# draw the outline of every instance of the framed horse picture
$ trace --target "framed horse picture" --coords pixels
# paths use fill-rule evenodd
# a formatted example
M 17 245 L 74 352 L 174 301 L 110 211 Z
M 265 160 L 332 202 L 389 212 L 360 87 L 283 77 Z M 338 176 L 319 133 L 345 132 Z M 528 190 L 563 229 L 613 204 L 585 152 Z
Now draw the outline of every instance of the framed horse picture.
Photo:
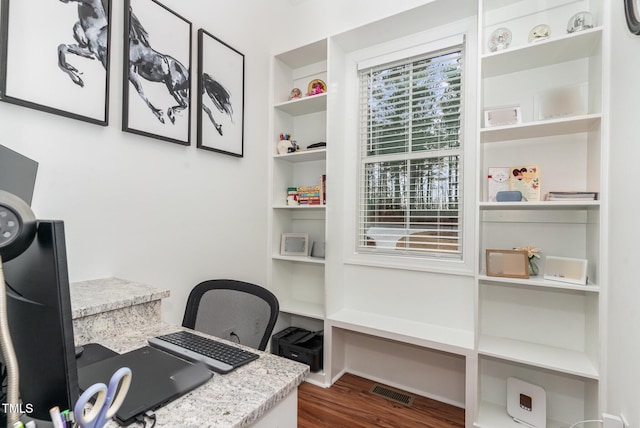
M 198 33 L 199 44 L 198 49 L 198 100 L 197 147 L 237 157 L 243 157 L 244 87 L 244 55 L 204 30 L 199 28 Z
M 183 145 L 190 145 L 191 122 L 190 118 L 191 52 L 191 23 L 155 0 L 125 0 L 125 31 L 123 105 L 123 131 L 150 137 Z
M 1 0 L 0 49 L 0 99 L 6 102 L 104 126 L 108 124 L 109 64 L 111 18 L 111 0 L 64 0 L 59 1 L 43 0 Z

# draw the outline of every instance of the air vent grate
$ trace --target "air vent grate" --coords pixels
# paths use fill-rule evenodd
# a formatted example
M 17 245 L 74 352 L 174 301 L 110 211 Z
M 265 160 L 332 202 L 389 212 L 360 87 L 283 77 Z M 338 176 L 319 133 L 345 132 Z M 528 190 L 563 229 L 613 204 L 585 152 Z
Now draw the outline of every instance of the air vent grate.
M 386 386 L 378 384 L 374 384 L 369 392 L 373 394 L 384 398 L 397 403 L 407 406 L 411 406 L 415 398 L 415 397 L 407 393 L 392 389 Z

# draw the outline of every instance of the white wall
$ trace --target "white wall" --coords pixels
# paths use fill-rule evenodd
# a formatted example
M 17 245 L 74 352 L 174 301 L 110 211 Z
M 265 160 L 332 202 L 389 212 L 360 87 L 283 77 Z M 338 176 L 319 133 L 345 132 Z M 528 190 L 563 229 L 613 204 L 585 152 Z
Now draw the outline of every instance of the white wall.
M 171 289 L 171 297 L 163 305 L 166 321 L 181 322 L 188 291 L 200 281 L 211 278 L 228 277 L 266 284 L 266 195 L 263 178 L 267 175 L 265 143 L 268 127 L 266 110 L 269 79 L 269 39 L 264 37 L 272 23 L 268 1 L 239 2 L 231 0 L 162 0 L 163 4 L 193 23 L 192 76 L 197 68 L 197 28 L 203 28 L 245 54 L 245 119 L 244 158 L 240 159 L 195 148 L 196 111 L 194 95 L 192 121 L 192 146 L 188 147 L 121 132 L 123 1 L 113 1 L 111 56 L 110 125 L 103 127 L 0 102 L 0 143 L 40 162 L 32 208 L 39 218 L 61 219 L 65 221 L 70 277 L 72 281 L 115 276 Z M 74 63 L 81 63 L 81 59 L 73 58 Z M 61 3 L 60 7 L 76 7 Z
M 640 358 L 640 289 L 637 269 L 640 258 L 640 227 L 638 223 L 639 202 L 637 181 L 634 176 L 640 157 L 640 139 L 638 131 L 640 84 L 640 36 L 633 35 L 627 30 L 622 1 L 613 1 L 612 6 L 612 56 L 611 99 L 610 181 L 609 186 L 610 200 L 609 279 L 608 308 L 608 371 L 607 412 L 615 414 L 624 414 L 632 427 L 640 427 L 640 369 L 638 365 Z
M 284 9 L 278 14 L 280 22 L 287 23 L 274 29 L 272 36 L 275 52 L 282 52 L 295 47 L 302 46 L 320 39 L 364 25 L 421 5 L 433 2 L 434 0 L 326 0 L 279 0 Z

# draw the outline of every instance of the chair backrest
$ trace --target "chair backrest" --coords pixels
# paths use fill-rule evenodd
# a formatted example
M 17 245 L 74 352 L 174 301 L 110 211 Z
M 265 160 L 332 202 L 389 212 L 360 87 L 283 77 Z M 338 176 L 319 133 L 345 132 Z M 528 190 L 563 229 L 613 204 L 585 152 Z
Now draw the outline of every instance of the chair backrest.
M 196 286 L 191 292 L 188 298 L 182 326 L 218 337 L 237 342 L 264 351 L 275 326 L 279 310 L 279 304 L 275 295 L 263 287 L 242 281 L 224 279 L 204 281 Z

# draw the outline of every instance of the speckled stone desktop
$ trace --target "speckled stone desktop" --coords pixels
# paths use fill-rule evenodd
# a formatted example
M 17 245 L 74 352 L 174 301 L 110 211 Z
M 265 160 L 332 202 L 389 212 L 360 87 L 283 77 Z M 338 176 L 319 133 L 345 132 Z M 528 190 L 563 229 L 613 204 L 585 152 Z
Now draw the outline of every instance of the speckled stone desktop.
M 180 398 L 157 410 L 157 427 L 242 427 L 249 426 L 297 389 L 298 385 L 304 381 L 309 372 L 309 366 L 253 349 L 246 348 L 261 355 L 258 360 L 241 367 L 226 375 L 215 374 L 209 382 Z M 116 278 L 108 278 L 71 284 L 71 295 L 76 345 L 97 342 L 119 353 L 126 352 L 146 345 L 147 338 L 184 329 L 179 326 L 162 323 L 160 319 L 161 299 L 169 296 L 169 291 Z M 110 422 L 107 427 L 117 427 L 116 422 Z

